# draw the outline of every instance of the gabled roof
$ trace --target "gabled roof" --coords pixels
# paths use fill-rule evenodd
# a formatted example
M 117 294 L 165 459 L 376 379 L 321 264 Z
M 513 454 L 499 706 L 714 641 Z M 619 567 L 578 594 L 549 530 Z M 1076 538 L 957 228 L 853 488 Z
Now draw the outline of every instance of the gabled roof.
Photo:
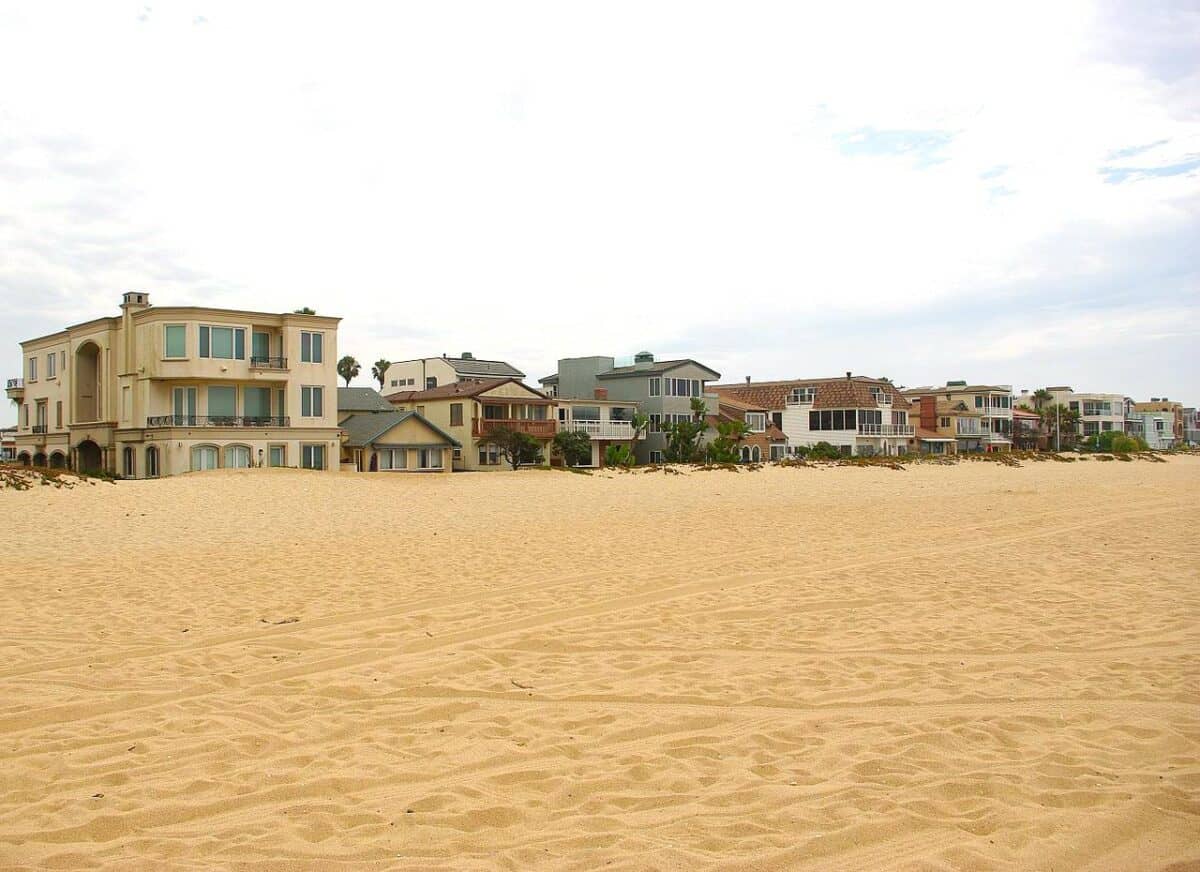
M 547 385 L 555 385 L 559 383 L 559 375 L 556 373 L 543 377 L 538 380 L 540 384 Z
M 388 394 L 384 399 L 393 404 L 416 402 L 460 397 L 473 398 L 502 385 L 509 383 L 516 383 L 538 398 L 550 400 L 551 398 L 515 378 L 503 378 L 479 379 L 468 379 L 421 391 L 404 391 Z
M 881 379 L 854 376 L 849 378 L 801 379 L 740 384 L 714 385 L 708 387 L 724 400 L 733 399 L 752 405 L 755 409 L 783 410 L 793 389 L 800 387 L 815 387 L 816 393 L 812 409 L 867 408 L 885 408 L 876 402 L 873 389 L 878 389 L 889 395 L 892 401 L 891 408 L 903 410 L 909 409 L 909 403 L 892 383 Z
M 711 374 L 713 378 L 720 378 L 720 373 L 692 359 L 675 359 L 671 360 L 656 361 L 642 366 L 634 365 L 619 367 L 595 374 L 596 378 L 601 379 L 620 378 L 632 375 L 651 374 L 660 374 L 687 364 L 691 364 Z
M 392 412 L 392 406 L 379 392 L 371 388 L 353 387 L 338 387 L 337 392 L 337 408 L 339 412 Z
M 411 418 L 415 418 L 448 443 L 456 447 L 461 447 L 459 442 L 415 411 L 391 411 L 386 413 L 366 412 L 356 413 L 347 418 L 339 427 L 348 435 L 344 444 L 350 447 L 363 447 L 370 444 L 380 436 L 397 425 Z

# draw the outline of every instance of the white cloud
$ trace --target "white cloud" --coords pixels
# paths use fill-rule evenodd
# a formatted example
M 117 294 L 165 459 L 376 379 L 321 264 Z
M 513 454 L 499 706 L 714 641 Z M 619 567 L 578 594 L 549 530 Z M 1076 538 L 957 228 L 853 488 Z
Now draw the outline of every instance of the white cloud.
M 457 351 L 509 357 L 532 375 L 547 371 L 559 355 L 657 350 L 723 357 L 739 372 L 776 375 L 864 369 L 886 335 L 880 369 L 928 382 L 955 368 L 957 349 L 958 308 L 967 299 L 999 318 L 1040 291 L 1090 300 L 1119 281 L 1154 311 L 1178 311 L 1195 321 L 1199 271 L 1195 252 L 1175 251 L 1170 282 L 1162 281 L 1162 241 L 1200 232 L 1200 171 L 1112 183 L 1104 167 L 1171 167 L 1200 152 L 1200 120 L 1184 87 L 1198 66 L 1181 64 L 1178 32 L 1194 25 L 1192 16 L 1161 16 L 1143 25 L 1081 0 L 990 9 L 963 3 L 858 5 L 659 3 L 396 4 L 376 6 L 197 2 L 163 6 L 92 4 L 8 7 L 0 16 L 0 303 L 22 310 L 21 330 L 50 328 L 112 309 L 121 290 L 146 287 L 160 300 L 289 309 L 306 304 L 345 316 L 343 346 L 363 360 Z M 1151 358 L 1114 390 L 1197 393 L 1196 374 L 1159 371 Z M 856 314 L 874 319 L 853 361 L 817 333 Z M 930 348 L 906 349 L 877 315 L 923 313 Z M 741 331 L 715 348 L 696 344 L 731 324 Z M 17 334 L 0 326 L 0 341 L 15 364 Z M 1148 153 L 1114 160 L 1114 153 L 1152 144 Z

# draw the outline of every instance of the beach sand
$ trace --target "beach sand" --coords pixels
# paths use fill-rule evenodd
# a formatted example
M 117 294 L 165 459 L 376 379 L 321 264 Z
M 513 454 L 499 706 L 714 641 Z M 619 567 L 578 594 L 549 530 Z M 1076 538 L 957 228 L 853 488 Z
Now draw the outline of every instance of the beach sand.
M 327 475 L 284 470 L 220 471 L 165 480 L 0 492 L 0 525 L 8 547 L 0 592 L 0 869 L 748 869 L 1184 869 L 1200 861 L 1200 457 L 1165 462 L 1096 462 L 818 469 L 581 475 L 543 471 L 445 476 Z

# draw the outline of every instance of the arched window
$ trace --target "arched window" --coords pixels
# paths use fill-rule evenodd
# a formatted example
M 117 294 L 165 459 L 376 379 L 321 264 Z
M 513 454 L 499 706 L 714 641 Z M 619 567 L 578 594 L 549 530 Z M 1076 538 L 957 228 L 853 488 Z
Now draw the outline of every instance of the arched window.
M 49 467 L 55 469 L 62 469 L 66 467 L 66 456 L 61 452 L 56 451 L 51 453 L 49 460 Z
M 750 462 L 750 446 L 742 446 L 740 453 L 742 462 Z
M 149 446 L 146 450 L 146 477 L 157 477 L 160 475 L 159 466 L 159 449 L 155 446 Z
M 230 445 L 225 448 L 225 461 L 224 466 L 227 468 L 250 468 L 250 450 L 247 446 L 241 445 Z
M 218 466 L 218 451 L 215 446 L 207 445 L 194 446 L 191 450 L 191 470 L 198 471 L 216 469 Z
M 752 447 L 751 454 L 751 458 L 752 462 L 757 463 L 761 462 L 761 450 L 760 446 L 756 445 Z
M 135 476 L 135 456 L 134 449 L 129 446 L 125 446 L 122 452 L 122 473 L 125 478 L 132 478 Z

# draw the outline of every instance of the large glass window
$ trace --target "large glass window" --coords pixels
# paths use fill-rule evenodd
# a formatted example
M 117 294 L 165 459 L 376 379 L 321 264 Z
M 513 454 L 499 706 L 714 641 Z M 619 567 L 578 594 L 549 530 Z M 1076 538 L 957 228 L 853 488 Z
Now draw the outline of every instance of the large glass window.
M 186 358 L 186 325 L 166 325 L 164 329 L 164 358 Z
M 307 469 L 316 469 L 321 470 L 325 469 L 325 446 L 322 444 L 306 444 L 302 446 L 301 467 Z
M 380 449 L 378 453 L 378 468 L 381 470 L 402 470 L 407 468 L 407 449 L 403 448 L 392 448 L 390 449 Z
M 319 386 L 303 386 L 301 389 L 301 417 L 323 417 L 323 387 Z
M 224 359 L 245 359 L 245 328 L 220 327 L 201 325 L 199 329 L 199 356 L 203 358 Z
M 208 411 L 209 418 L 220 418 L 231 419 L 236 416 L 236 399 L 237 395 L 236 388 L 231 386 L 209 386 L 207 391 Z
M 264 361 L 270 356 L 270 337 L 268 333 L 256 331 L 252 333 L 252 343 L 251 354 L 253 360 Z
M 747 412 L 745 415 L 745 421 L 749 428 L 753 432 L 764 432 L 766 429 L 766 414 L 759 412 Z
M 573 408 L 572 413 L 574 420 L 589 421 L 599 421 L 601 418 L 601 411 L 599 407 L 590 407 L 578 406 Z
M 197 446 L 192 448 L 191 455 L 191 470 L 198 471 L 216 469 L 218 454 L 216 447 L 212 446 Z
M 820 419 L 821 423 L 820 429 L 824 430 L 828 430 L 832 429 L 833 419 L 832 410 L 825 410 L 820 413 L 821 417 Z
M 225 468 L 250 468 L 250 449 L 246 446 L 236 445 L 226 446 L 225 453 Z
M 442 448 L 423 448 L 418 451 L 419 459 L 418 469 L 442 469 Z
M 243 391 L 243 405 L 245 417 L 249 418 L 266 419 L 270 417 L 270 407 L 271 389 L 264 387 L 245 387 Z
M 197 387 L 175 387 L 173 391 L 173 423 L 178 426 L 194 426 L 197 409 Z
M 301 361 L 308 363 L 323 363 L 323 333 L 301 331 Z

